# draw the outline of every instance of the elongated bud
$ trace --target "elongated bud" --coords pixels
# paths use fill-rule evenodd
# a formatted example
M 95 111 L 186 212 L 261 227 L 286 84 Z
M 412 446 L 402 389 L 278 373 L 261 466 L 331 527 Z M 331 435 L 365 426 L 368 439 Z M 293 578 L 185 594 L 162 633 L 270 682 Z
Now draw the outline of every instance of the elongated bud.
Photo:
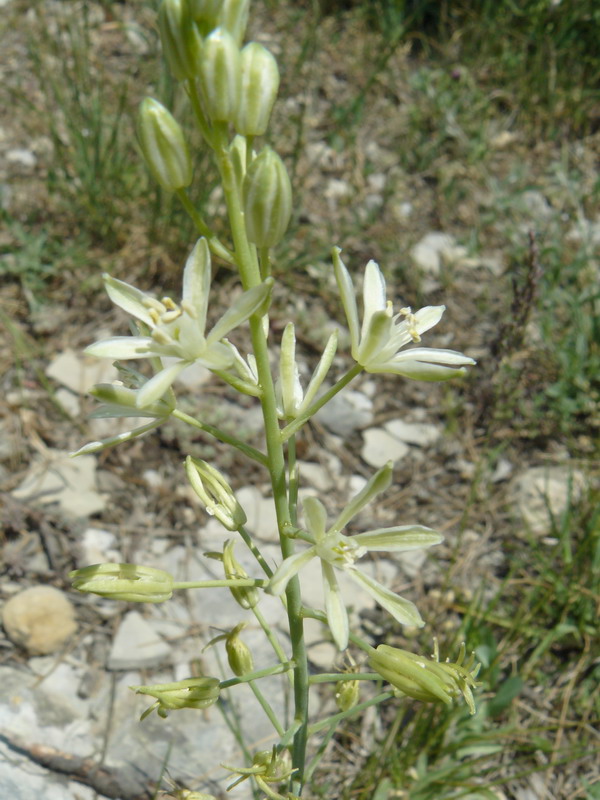
M 243 184 L 246 172 L 247 154 L 247 141 L 245 137 L 240 135 L 236 135 L 229 146 L 229 151 L 234 172 L 235 180 L 240 196 L 243 190 Z
M 250 577 L 243 567 L 237 560 L 234 555 L 234 540 L 229 540 L 224 544 L 223 555 L 223 563 L 225 575 L 227 579 L 243 579 Z M 253 608 L 258 604 L 260 597 L 260 593 L 258 589 L 254 587 L 229 587 L 232 595 L 236 601 L 242 608 L 247 609 Z
M 218 25 L 229 31 L 239 47 L 243 40 L 246 30 L 249 14 L 250 0 L 222 0 L 222 2 L 218 17 Z
M 158 15 L 158 24 L 163 51 L 171 71 L 176 80 L 194 79 L 197 75 L 201 59 L 202 41 L 200 33 L 190 14 L 186 0 L 162 0 Z
M 289 223 L 292 207 L 292 193 L 290 180 L 285 165 L 279 156 L 270 147 L 265 147 L 249 166 L 244 183 L 244 208 L 246 229 L 249 240 L 260 247 L 273 247 L 282 240 Z
M 474 655 L 464 664 L 465 649 L 463 644 L 456 663 L 438 662 L 437 644 L 433 660 L 393 647 L 381 645 L 369 656 L 369 666 L 403 694 L 427 702 L 441 702 L 450 705 L 453 699 L 462 695 L 467 703 L 471 714 L 475 714 L 475 705 L 471 689 L 477 685 L 475 679 L 481 665 L 475 664 Z
M 218 25 L 220 11 L 223 0 L 187 0 L 187 3 L 191 17 L 197 23 L 202 35 L 206 36 Z
M 358 702 L 360 691 L 360 681 L 354 679 L 341 682 L 337 684 L 337 690 L 335 696 L 337 706 L 342 712 L 347 711 L 354 707 Z
M 276 60 L 266 48 L 254 41 L 245 46 L 241 52 L 241 88 L 240 99 L 234 122 L 237 131 L 246 136 L 262 135 L 266 131 L 279 86 L 279 72 Z
M 240 676 L 247 674 L 253 671 L 254 667 L 253 657 L 247 645 L 240 639 L 239 634 L 245 625 L 243 623 L 238 625 L 226 636 L 225 645 L 229 665 L 235 675 Z
M 217 518 L 229 531 L 236 531 L 248 521 L 246 515 L 235 497 L 233 491 L 221 473 L 205 461 L 187 456 L 185 463 L 186 473 L 192 487 L 199 498 L 205 506 L 207 513 Z
M 173 589 L 174 579 L 170 574 L 162 570 L 134 564 L 122 563 L 106 563 L 86 567 L 69 573 L 69 577 L 72 581 L 73 588 L 81 592 L 96 594 L 103 597 L 131 602 L 143 602 L 156 603 L 165 601 L 171 598 Z
M 217 701 L 220 691 L 220 681 L 216 678 L 203 676 L 170 683 L 142 686 L 135 686 L 129 687 L 138 694 L 143 694 L 156 698 L 156 702 L 143 713 L 140 719 L 144 720 L 155 708 L 159 716 L 166 719 L 168 711 L 186 708 L 204 709 L 212 705 Z
M 207 38 L 204 43 L 202 59 L 200 67 L 200 84 L 207 114 L 213 122 L 224 122 L 233 120 L 239 103 L 241 83 L 241 58 L 240 51 L 234 39 L 228 31 L 222 28 L 217 28 Z
M 170 112 L 159 102 L 152 98 L 145 98 L 140 105 L 137 128 L 139 141 L 146 163 L 152 174 L 162 187 L 169 191 L 175 191 L 190 185 L 192 178 L 192 163 L 188 147 L 181 128 Z
M 136 389 L 129 388 L 120 384 L 97 384 L 88 393 L 105 404 L 100 416 L 139 417 L 145 417 L 160 418 L 170 415 L 176 405 L 174 396 L 167 396 L 141 409 L 136 406 L 138 393 Z

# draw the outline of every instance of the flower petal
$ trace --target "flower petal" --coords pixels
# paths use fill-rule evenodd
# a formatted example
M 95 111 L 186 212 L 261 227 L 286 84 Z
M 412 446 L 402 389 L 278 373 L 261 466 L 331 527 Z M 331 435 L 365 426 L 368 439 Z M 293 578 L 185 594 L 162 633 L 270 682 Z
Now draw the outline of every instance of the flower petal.
M 367 370 L 371 363 L 377 360 L 378 355 L 389 345 L 390 339 L 393 333 L 393 321 L 391 316 L 385 311 L 375 311 L 369 319 L 369 325 L 365 327 L 365 333 L 361 338 L 360 345 L 357 349 L 352 351 L 353 358 Z
M 161 418 L 145 425 L 139 427 L 99 441 L 93 441 L 83 446 L 76 451 L 70 454 L 72 458 L 81 455 L 95 453 L 107 448 L 143 435 L 157 427 L 165 420 Z
M 137 406 L 141 408 L 148 406 L 159 400 L 162 396 L 172 384 L 176 378 L 191 362 L 179 361 L 163 369 L 155 375 L 139 389 L 137 397 Z
M 154 343 L 152 339 L 148 337 L 122 336 L 124 337 L 114 337 L 96 342 L 88 346 L 84 351 L 85 355 L 90 355 L 101 358 L 111 358 L 117 360 L 121 360 L 145 358 L 153 354 L 154 347 Z
M 382 273 L 378 265 L 374 260 L 370 260 L 365 269 L 363 288 L 363 301 L 364 305 L 363 314 L 363 320 L 361 332 L 361 341 L 366 337 L 372 316 L 377 312 L 386 310 L 386 284 Z
M 246 291 L 236 300 L 216 324 L 207 337 L 207 342 L 213 342 L 218 341 L 225 337 L 230 331 L 244 322 L 252 315 L 258 311 L 265 302 L 269 296 L 272 288 L 272 280 L 266 280 L 265 282 Z
M 434 381 L 442 381 L 465 373 L 464 367 L 474 365 L 475 361 L 461 353 L 455 351 L 429 348 L 415 348 L 397 354 L 391 359 L 384 361 L 374 361 L 365 366 L 366 370 L 373 373 L 389 373 L 401 375 L 415 380 Z
M 412 602 L 399 596 L 359 570 L 355 567 L 351 567 L 347 569 L 348 575 L 363 588 L 384 608 L 401 624 L 420 627 L 424 626 L 424 622 L 420 615 L 418 610 Z
M 154 323 L 147 307 L 143 301 L 150 296 L 129 284 L 105 274 L 103 277 L 107 293 L 113 303 L 121 308 L 129 314 L 135 317 L 149 326 L 153 328 Z
M 183 275 L 182 299 L 187 308 L 189 313 L 191 312 L 197 322 L 200 332 L 204 334 L 211 279 L 211 260 L 208 245 L 205 238 L 201 237 L 196 243 L 186 262 Z
M 329 626 L 334 640 L 339 650 L 344 650 L 348 646 L 349 630 L 349 626 L 348 615 L 341 595 L 341 591 L 336 577 L 334 568 L 327 562 L 321 561 L 323 579 L 326 613 Z
M 302 401 L 303 396 L 298 367 L 295 358 L 295 349 L 296 343 L 295 332 L 293 323 L 288 323 L 283 332 L 281 344 L 279 373 L 280 377 L 279 384 L 281 396 L 281 407 L 284 418 L 291 419 L 295 417 L 297 409 Z
M 337 328 L 331 335 L 327 342 L 320 360 L 314 371 L 305 393 L 304 398 L 298 410 L 298 415 L 310 406 L 325 378 L 330 368 L 337 349 L 338 337 Z
M 281 595 L 285 590 L 290 579 L 294 577 L 299 571 L 304 566 L 315 556 L 315 547 L 313 546 L 304 551 L 295 554 L 286 558 L 278 568 L 270 580 L 267 590 L 274 595 Z
M 391 483 L 393 465 L 393 461 L 388 461 L 384 466 L 377 471 L 363 488 L 348 504 L 342 511 L 331 528 L 329 532 L 335 531 L 340 532 L 348 523 L 353 518 L 379 494 L 387 489 Z
M 327 520 L 327 513 L 325 508 L 321 501 L 315 497 L 308 497 L 303 500 L 302 507 L 306 522 L 309 531 L 314 537 L 317 542 L 321 542 L 325 536 Z
M 351 346 L 353 351 L 357 349 L 359 345 L 359 319 L 354 287 L 349 273 L 342 261 L 340 257 L 341 249 L 335 246 L 332 251 L 332 257 L 334 266 L 334 270 L 351 337 Z
M 400 552 L 429 547 L 441 543 L 444 537 L 436 531 L 424 526 L 413 525 L 376 529 L 353 536 L 352 540 L 371 551 L 377 551 Z

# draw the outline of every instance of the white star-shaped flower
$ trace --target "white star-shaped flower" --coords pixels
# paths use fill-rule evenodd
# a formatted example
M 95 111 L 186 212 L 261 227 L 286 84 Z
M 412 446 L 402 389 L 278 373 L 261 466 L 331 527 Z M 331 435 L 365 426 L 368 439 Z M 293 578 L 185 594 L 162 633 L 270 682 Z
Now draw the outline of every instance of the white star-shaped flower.
M 349 633 L 348 615 L 342 597 L 335 570 L 343 570 L 354 581 L 365 590 L 401 624 L 421 627 L 424 623 L 415 605 L 383 586 L 376 580 L 360 571 L 355 562 L 369 551 L 399 552 L 428 547 L 440 543 L 444 537 L 432 529 L 418 525 L 401 526 L 378 529 L 351 536 L 343 535 L 341 531 L 374 497 L 390 485 L 392 466 L 390 462 L 378 472 L 344 509 L 331 527 L 327 528 L 326 511 L 323 505 L 317 498 L 309 497 L 303 503 L 307 537 L 312 543 L 310 547 L 285 559 L 271 578 L 268 591 L 276 596 L 283 593 L 290 579 L 315 557 L 321 561 L 327 619 L 334 641 L 340 650 L 347 648 Z
M 408 344 L 421 342 L 421 334 L 438 324 L 446 306 L 427 306 L 413 313 L 410 307 L 402 308 L 394 315 L 391 301 L 387 301 L 385 280 L 376 262 L 369 261 L 365 270 L 363 289 L 363 320 L 360 326 L 354 287 L 350 276 L 340 257 L 340 248 L 334 248 L 332 252 L 335 273 L 350 332 L 352 357 L 369 373 L 392 373 L 419 380 L 442 381 L 464 373 L 466 366 L 475 364 L 474 360 L 461 353 L 450 350 L 420 347 L 402 350 Z
M 142 409 L 161 398 L 176 378 L 185 368 L 197 362 L 214 371 L 227 370 L 234 362 L 232 351 L 222 340 L 232 330 L 264 307 L 268 300 L 272 285 L 271 279 L 245 292 L 234 302 L 207 335 L 205 331 L 211 276 L 210 253 L 206 239 L 200 238 L 186 262 L 183 277 L 183 290 L 180 305 L 167 296 L 160 300 L 124 282 L 105 275 L 106 290 L 113 302 L 141 322 L 149 335 L 114 337 L 93 344 L 86 349 L 87 354 L 119 360 L 160 357 L 172 357 L 178 360 L 155 374 L 137 393 L 137 405 Z

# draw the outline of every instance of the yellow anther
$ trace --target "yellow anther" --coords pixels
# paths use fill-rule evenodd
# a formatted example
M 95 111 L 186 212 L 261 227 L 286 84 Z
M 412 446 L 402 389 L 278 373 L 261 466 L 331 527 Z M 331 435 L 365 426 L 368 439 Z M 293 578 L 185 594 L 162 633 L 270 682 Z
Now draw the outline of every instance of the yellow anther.
M 411 307 L 405 307 L 400 309 L 400 314 L 406 318 L 407 330 L 413 342 L 417 343 L 421 341 L 420 335 L 417 329 L 417 323 L 416 316 L 412 312 Z
M 155 325 L 159 325 L 161 318 L 159 312 L 153 307 L 152 306 L 149 310 L 149 315 Z
M 151 310 L 156 310 L 160 315 L 166 311 L 165 305 L 152 296 L 146 295 L 142 300 L 142 304 L 147 308 Z
M 180 305 L 181 310 L 188 315 L 194 319 L 198 318 L 197 317 L 196 311 L 190 303 L 186 301 L 182 301 Z
M 170 297 L 164 296 L 161 301 L 167 310 L 171 311 L 177 309 L 177 305 L 174 302 Z
M 176 307 L 172 310 L 166 311 L 161 317 L 161 322 L 166 323 L 172 322 L 179 317 L 183 313 L 181 309 Z

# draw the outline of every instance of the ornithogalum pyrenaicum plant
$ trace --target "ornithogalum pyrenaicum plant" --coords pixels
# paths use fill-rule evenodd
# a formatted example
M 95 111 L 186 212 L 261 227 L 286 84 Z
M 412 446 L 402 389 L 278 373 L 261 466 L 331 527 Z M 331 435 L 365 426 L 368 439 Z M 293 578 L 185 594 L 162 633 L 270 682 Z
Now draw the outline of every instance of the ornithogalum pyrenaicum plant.
M 182 204 L 197 228 L 175 297 L 163 286 L 142 289 L 108 274 L 103 277 L 109 298 L 131 318 L 129 335 L 115 335 L 89 345 L 87 354 L 116 361 L 121 380 L 90 389 L 100 403 L 97 416 L 143 418 L 148 421 L 80 448 L 76 454 L 91 453 L 149 434 L 168 420 L 188 425 L 234 449 L 269 479 L 279 535 L 279 556 L 264 555 L 233 488 L 237 481 L 192 451 L 185 460 L 184 473 L 201 506 L 224 527 L 222 549 L 202 555 L 221 563 L 222 579 L 181 583 L 157 565 L 99 564 L 72 572 L 75 589 L 129 602 L 165 603 L 174 592 L 193 589 L 229 592 L 239 607 L 240 623 L 210 640 L 213 647 L 224 647 L 231 676 L 195 675 L 178 681 L 131 688 L 155 700 L 142 717 L 155 710 L 162 718 L 183 708 L 204 709 L 221 704 L 223 693 L 247 682 L 273 730 L 267 749 L 249 753 L 247 764 L 225 766 L 232 784 L 251 779 L 262 796 L 286 800 L 299 796 L 318 763 L 322 747 L 309 763 L 309 692 L 315 683 L 329 684 L 338 709 L 330 721 L 318 720 L 318 731 L 338 722 L 383 701 L 452 702 L 463 697 L 473 713 L 476 666 L 463 649 L 456 664 L 432 659 L 367 639 L 348 613 L 347 581 L 370 595 L 398 628 L 426 624 L 413 602 L 372 577 L 368 555 L 431 548 L 443 540 L 439 533 L 411 518 L 383 527 L 365 522 L 367 507 L 393 484 L 393 464 L 382 465 L 352 498 L 298 496 L 299 482 L 296 442 L 313 415 L 362 373 L 383 373 L 425 382 L 460 378 L 475 361 L 460 352 L 421 345 L 421 338 L 442 320 L 443 305 L 392 309 L 381 267 L 369 260 L 362 276 L 362 301 L 338 246 L 332 247 L 332 268 L 339 290 L 339 321 L 345 317 L 349 331 L 349 353 L 339 349 L 345 338 L 337 328 L 326 340 L 306 382 L 296 349 L 297 320 L 276 320 L 281 337 L 270 334 L 270 307 L 276 275 L 286 269 L 284 244 L 294 212 L 292 188 L 286 164 L 270 134 L 268 146 L 260 138 L 267 132 L 280 83 L 277 60 L 261 42 L 245 42 L 250 0 L 161 0 L 157 22 L 167 66 L 189 104 L 198 135 L 193 136 L 157 98 L 141 98 L 137 123 L 138 146 L 153 178 Z M 178 380 L 183 371 L 200 364 L 229 392 L 247 395 L 244 405 L 260 405 L 264 427 L 261 446 L 206 422 L 201 402 L 193 415 L 178 402 Z M 215 224 L 194 202 L 193 141 L 212 154 L 220 179 L 228 218 Z M 323 636 L 330 638 L 352 668 L 310 676 L 303 622 L 308 617 L 323 623 Z M 272 649 L 272 663 L 259 669 L 242 632 L 253 616 Z M 224 263 L 238 277 L 226 309 L 212 308 L 214 270 Z M 272 693 L 259 687 L 277 675 L 291 688 L 293 708 L 290 718 L 279 719 L 272 704 Z M 266 594 L 280 598 L 289 638 L 281 642 L 260 609 Z M 304 581 L 308 563 L 318 564 L 322 575 L 324 608 L 311 608 Z M 244 547 L 256 558 L 256 570 L 250 575 L 237 558 Z M 370 682 L 390 684 L 377 692 L 370 689 Z M 200 786 L 188 796 L 205 797 Z M 198 775 L 210 765 L 198 763 Z M 346 371 L 335 375 L 346 358 Z

